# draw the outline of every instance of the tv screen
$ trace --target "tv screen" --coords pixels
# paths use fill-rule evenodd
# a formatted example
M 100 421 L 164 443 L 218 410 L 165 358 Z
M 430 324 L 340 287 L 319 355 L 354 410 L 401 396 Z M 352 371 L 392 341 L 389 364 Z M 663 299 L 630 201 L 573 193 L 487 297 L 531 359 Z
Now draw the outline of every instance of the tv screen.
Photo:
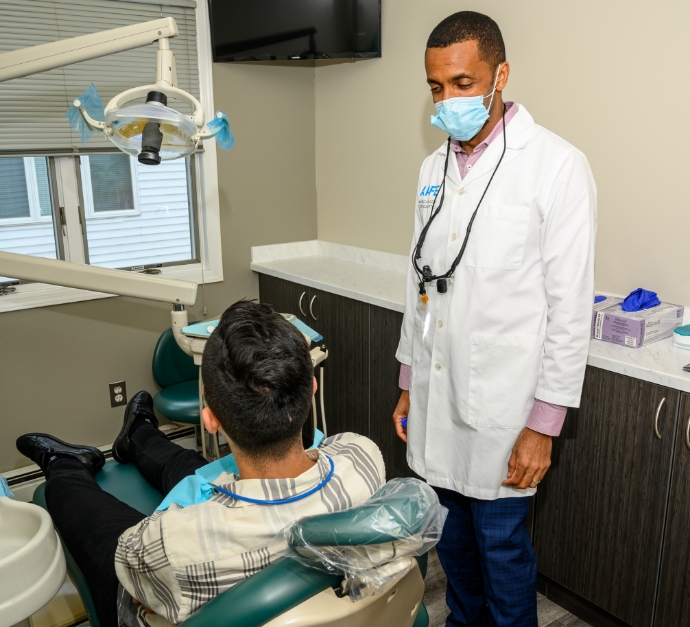
M 229 62 L 250 61 L 381 57 L 380 26 L 380 0 L 209 0 L 214 54 L 214 60 Z

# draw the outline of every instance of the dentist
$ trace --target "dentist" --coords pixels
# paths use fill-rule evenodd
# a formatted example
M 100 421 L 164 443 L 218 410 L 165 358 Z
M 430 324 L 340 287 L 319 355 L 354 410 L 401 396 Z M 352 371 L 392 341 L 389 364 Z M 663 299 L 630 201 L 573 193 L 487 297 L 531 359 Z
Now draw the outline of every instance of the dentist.
M 492 19 L 468 10 L 445 18 L 429 36 L 425 57 L 427 79 L 437 111 L 431 122 L 446 133 L 448 140 L 424 161 L 420 175 L 404 317 L 396 358 L 401 362 L 400 386 L 403 390 L 393 417 L 398 435 L 408 443 L 408 464 L 434 487 L 450 512 L 437 550 L 447 578 L 448 626 L 473 625 L 537 627 L 535 557 L 526 527 L 530 498 L 549 469 L 553 436 L 559 435 L 568 407 L 578 407 L 588 351 L 592 305 L 596 204 L 595 184 L 585 155 L 565 141 L 537 124 L 522 105 L 502 101 L 510 70 L 500 29 Z

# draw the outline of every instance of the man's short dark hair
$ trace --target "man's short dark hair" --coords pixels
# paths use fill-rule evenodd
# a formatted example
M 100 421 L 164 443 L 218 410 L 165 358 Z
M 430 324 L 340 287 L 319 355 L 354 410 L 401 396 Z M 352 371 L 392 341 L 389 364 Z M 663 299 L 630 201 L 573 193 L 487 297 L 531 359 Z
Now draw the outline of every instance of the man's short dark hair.
M 427 48 L 444 48 L 455 44 L 473 40 L 477 41 L 479 56 L 481 60 L 486 62 L 495 69 L 498 65 L 506 60 L 505 46 L 500 29 L 496 22 L 487 16 L 477 12 L 469 11 L 461 11 L 446 18 L 435 27 L 430 36 L 427 43 Z
M 227 435 L 246 454 L 257 459 L 284 458 L 300 439 L 302 429 L 308 415 L 313 393 L 313 367 L 305 337 L 299 330 L 268 305 L 242 300 L 229 307 L 223 314 L 217 328 L 208 339 L 203 355 L 202 372 L 206 402 L 218 419 Z

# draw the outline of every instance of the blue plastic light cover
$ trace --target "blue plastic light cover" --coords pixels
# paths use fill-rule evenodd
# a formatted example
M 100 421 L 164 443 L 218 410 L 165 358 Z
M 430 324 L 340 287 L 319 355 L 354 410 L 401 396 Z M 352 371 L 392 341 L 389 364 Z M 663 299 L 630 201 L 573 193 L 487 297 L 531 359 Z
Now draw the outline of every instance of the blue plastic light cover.
M 214 119 L 208 122 L 207 127 L 214 137 L 219 147 L 226 152 L 233 148 L 235 142 L 234 137 L 230 128 L 229 120 L 226 114 L 220 111 L 217 111 Z
M 92 82 L 90 87 L 77 98 L 81 103 L 92 118 L 98 121 L 104 121 L 104 106 L 100 96 Z M 78 108 L 73 105 L 65 112 L 71 126 L 81 135 L 81 142 L 83 146 L 89 140 L 93 133 L 86 123 Z

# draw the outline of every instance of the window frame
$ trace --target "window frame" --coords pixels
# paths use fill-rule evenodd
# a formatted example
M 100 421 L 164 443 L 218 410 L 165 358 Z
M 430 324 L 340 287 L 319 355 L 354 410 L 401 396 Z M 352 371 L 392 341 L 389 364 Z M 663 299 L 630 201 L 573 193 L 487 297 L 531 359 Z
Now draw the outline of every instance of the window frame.
M 160 277 L 191 281 L 201 284 L 209 284 L 223 281 L 223 269 L 216 144 L 214 140 L 206 140 L 203 150 L 194 155 L 195 163 L 191 169 L 193 198 L 195 206 L 196 253 L 199 261 L 174 265 L 162 265 Z M 88 263 L 85 246 L 85 213 L 81 193 L 77 156 L 55 155 L 50 165 L 51 174 L 55 174 L 53 185 L 53 216 L 43 216 L 47 220 L 53 220 L 58 239 L 57 244 L 61 258 L 78 263 Z M 0 296 L 0 312 L 19 310 L 112 297 L 116 295 L 38 283 L 25 283 L 17 286 L 16 292 Z M 208 118 L 214 111 L 211 40 L 208 7 L 205 2 L 196 2 L 196 34 L 199 70 L 200 101 Z M 34 150 L 32 156 L 38 156 Z

